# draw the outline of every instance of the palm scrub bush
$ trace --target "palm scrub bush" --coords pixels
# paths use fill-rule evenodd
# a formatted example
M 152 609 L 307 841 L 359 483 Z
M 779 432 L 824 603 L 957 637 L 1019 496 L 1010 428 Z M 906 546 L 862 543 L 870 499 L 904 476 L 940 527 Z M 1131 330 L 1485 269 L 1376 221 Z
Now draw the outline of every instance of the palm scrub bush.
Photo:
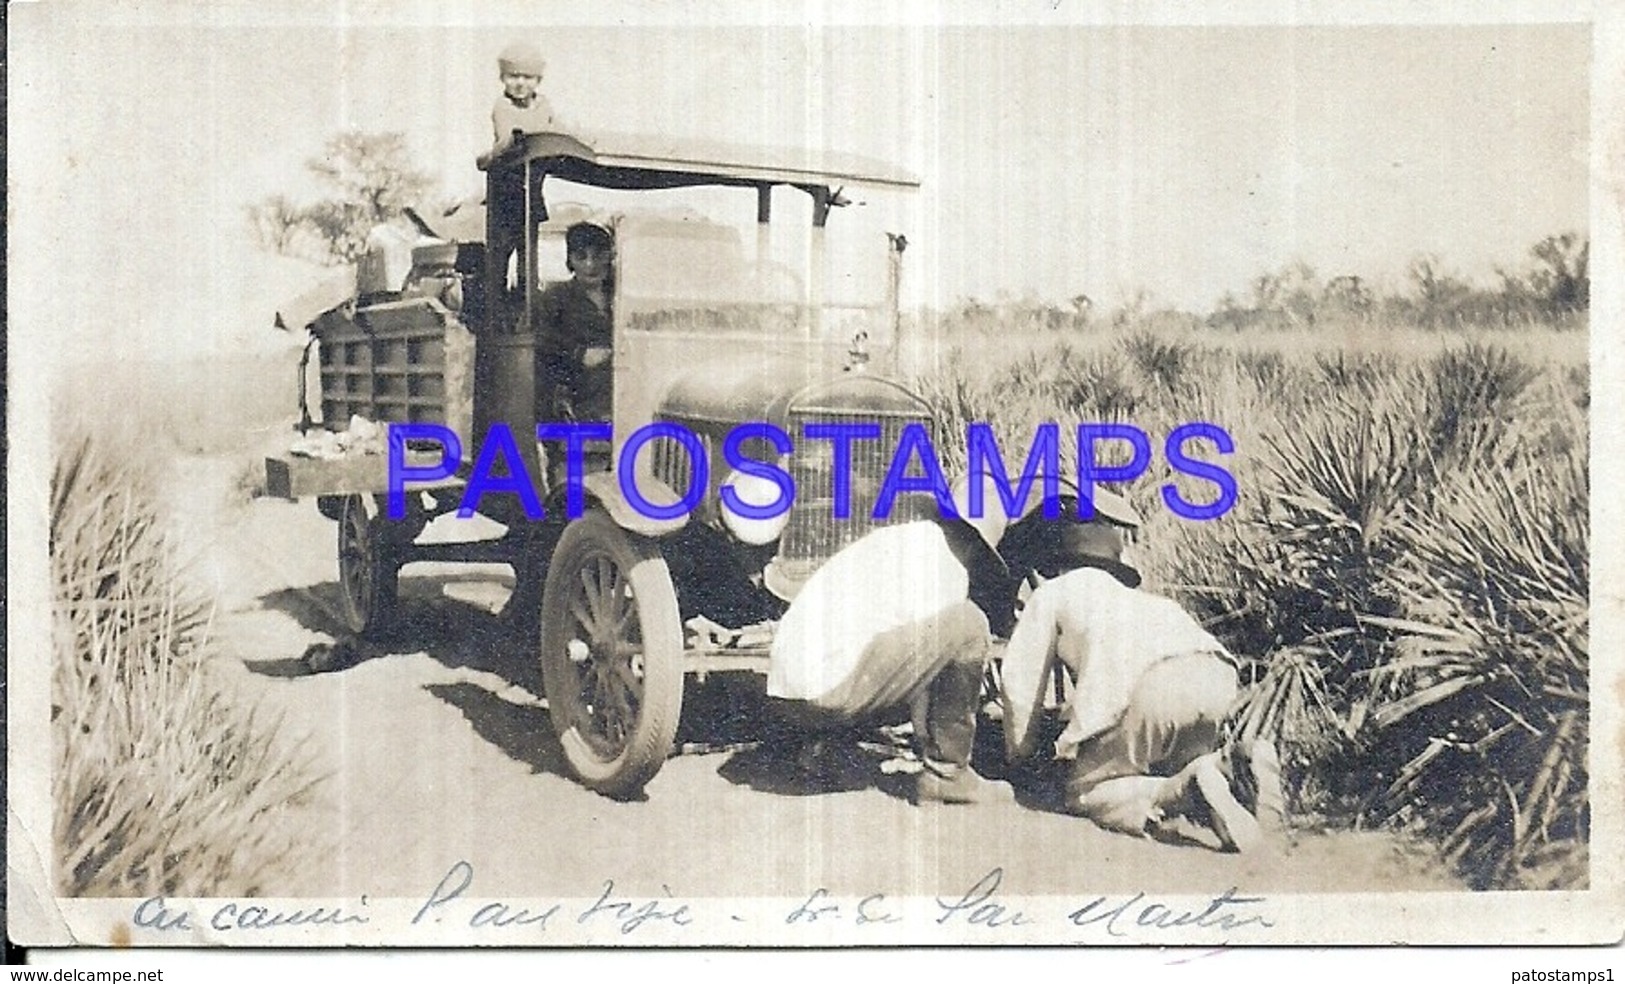
M 1385 579 L 1407 615 L 1432 629 L 1400 635 L 1380 672 L 1395 695 L 1370 702 L 1375 745 L 1387 762 L 1400 762 L 1373 813 L 1410 818 L 1440 836 L 1447 852 L 1479 885 L 1583 886 L 1590 814 L 1586 762 L 1589 729 L 1588 486 L 1584 415 L 1570 408 L 1566 416 L 1580 451 L 1559 453 L 1527 436 L 1539 429 L 1510 427 L 1481 441 L 1441 480 L 1427 507 L 1405 518 L 1396 532 L 1403 549 Z M 1539 407 L 1545 413 L 1563 414 L 1565 407 Z
M 1240 726 L 1275 737 L 1300 768 L 1300 794 L 1321 808 L 1359 822 L 1404 826 L 1430 834 L 1450 861 L 1476 887 L 1584 886 L 1588 819 L 1586 760 L 1588 684 L 1588 498 L 1585 415 L 1556 388 L 1532 386 L 1543 372 L 1499 348 L 1474 345 L 1401 366 L 1339 365 L 1342 385 L 1312 404 L 1283 405 L 1279 417 L 1292 425 L 1266 441 L 1264 499 L 1234 519 L 1246 532 L 1214 546 L 1237 582 L 1236 603 L 1262 598 L 1259 616 L 1237 642 L 1262 656 L 1262 675 L 1241 715 Z
M 1245 578 L 1267 570 L 1285 574 L 1303 591 L 1296 599 L 1277 597 L 1272 620 L 1287 643 L 1317 645 L 1315 669 L 1325 684 L 1307 710 L 1323 723 L 1316 735 L 1336 735 L 1308 775 L 1357 820 L 1415 827 L 1432 835 L 1452 863 L 1477 887 L 1584 884 L 1589 815 L 1585 758 L 1588 682 L 1588 496 L 1585 415 L 1549 388 L 1530 390 L 1541 372 L 1496 347 L 1468 346 L 1412 366 L 1360 378 L 1319 413 L 1299 407 L 1293 435 L 1273 444 L 1267 512 L 1240 520 L 1264 527 L 1276 567 L 1235 564 Z M 1304 655 L 1290 644 L 1266 655 L 1266 683 Z M 1254 704 L 1276 699 L 1267 684 L 1254 693 Z M 1315 638 L 1294 639 L 1293 624 Z
M 58 887 L 66 896 L 255 895 L 309 849 L 283 820 L 310 800 L 315 784 L 309 759 L 278 741 L 274 723 L 259 721 L 212 685 L 203 659 L 209 606 L 187 590 L 161 528 L 150 485 L 133 455 L 118 457 L 105 445 L 80 436 L 56 464 L 52 477 L 50 531 L 55 656 L 52 705 Z

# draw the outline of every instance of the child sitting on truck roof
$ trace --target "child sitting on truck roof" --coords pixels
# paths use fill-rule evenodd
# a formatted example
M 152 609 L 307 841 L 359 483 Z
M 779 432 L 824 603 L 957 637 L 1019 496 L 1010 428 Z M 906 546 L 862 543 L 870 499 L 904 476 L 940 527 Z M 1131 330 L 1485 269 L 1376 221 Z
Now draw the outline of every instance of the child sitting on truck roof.
M 553 130 L 557 126 L 550 104 L 538 90 L 546 64 L 539 51 L 529 43 L 517 42 L 503 49 L 498 61 L 503 90 L 492 109 L 493 147 L 478 157 L 478 164 L 483 170 L 522 141 L 524 134 Z M 508 269 L 524 234 L 522 177 L 516 172 L 503 172 L 494 199 L 488 194 L 487 207 L 496 211 L 496 239 L 489 244 L 491 260 L 503 273 L 503 287 L 523 290 L 526 282 L 525 271 Z M 545 210 L 536 218 L 545 219 Z
M 493 139 L 492 155 L 506 151 L 522 134 L 549 131 L 556 127 L 551 106 L 538 89 L 545 70 L 545 62 L 539 51 L 529 43 L 517 42 L 506 47 L 499 56 L 499 73 L 504 90 L 492 109 Z

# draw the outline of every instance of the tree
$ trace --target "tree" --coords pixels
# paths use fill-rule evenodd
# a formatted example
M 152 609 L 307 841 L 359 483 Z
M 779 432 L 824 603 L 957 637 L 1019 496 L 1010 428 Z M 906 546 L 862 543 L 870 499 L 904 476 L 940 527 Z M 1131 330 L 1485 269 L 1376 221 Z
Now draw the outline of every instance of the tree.
M 256 241 L 262 246 L 279 254 L 290 255 L 297 252 L 296 245 L 300 223 L 298 207 L 284 195 L 279 194 L 268 197 L 248 210 Z
M 1112 322 L 1113 328 L 1121 328 L 1135 324 L 1145 317 L 1151 306 L 1153 298 L 1151 292 L 1144 287 L 1140 287 L 1113 312 Z
M 1340 275 L 1329 280 L 1323 290 L 1322 303 L 1332 310 L 1348 315 L 1364 316 L 1372 310 L 1374 303 L 1374 294 L 1359 275 Z
M 1531 287 L 1543 297 L 1550 313 L 1559 314 L 1583 310 L 1589 308 L 1589 240 L 1581 241 L 1572 232 L 1547 237 L 1531 248 L 1531 254 L 1545 267 L 1534 272 L 1530 278 Z
M 1318 300 L 1322 292 L 1318 277 L 1313 268 L 1300 260 L 1289 263 L 1273 273 L 1267 273 L 1254 280 L 1253 287 L 1255 309 L 1272 321 L 1287 327 L 1301 327 L 1313 324 L 1316 319 Z
M 1441 260 L 1431 253 L 1414 257 L 1407 272 L 1413 288 L 1416 315 L 1423 324 L 1433 327 L 1454 326 L 1462 322 L 1463 308 L 1471 296 L 1472 290 L 1469 284 L 1443 271 Z
M 249 218 L 256 241 L 263 247 L 279 254 L 301 256 L 332 264 L 352 262 L 365 252 L 369 233 L 379 224 L 401 222 L 404 207 L 419 205 L 433 193 L 434 177 L 413 163 L 404 134 L 346 131 L 329 138 L 321 155 L 307 160 L 305 165 L 327 191 L 327 196 L 306 204 L 296 204 L 283 194 L 270 196 L 249 208 Z

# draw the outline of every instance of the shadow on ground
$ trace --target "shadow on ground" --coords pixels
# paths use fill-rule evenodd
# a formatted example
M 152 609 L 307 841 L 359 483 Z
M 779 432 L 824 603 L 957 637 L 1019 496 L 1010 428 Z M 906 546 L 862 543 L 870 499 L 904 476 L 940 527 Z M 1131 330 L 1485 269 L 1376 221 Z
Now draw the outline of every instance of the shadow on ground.
M 336 582 L 276 590 L 258 598 L 261 608 L 286 614 L 308 631 L 333 637 L 333 654 L 313 667 L 308 652 L 303 656 L 247 663 L 249 670 L 271 677 L 291 677 L 345 670 L 365 661 L 392 655 L 423 652 L 449 669 L 464 668 L 496 675 L 537 695 L 542 692 L 539 662 L 533 655 L 534 649 L 483 606 L 447 597 L 443 589 L 457 583 L 489 582 L 489 575 L 457 574 L 402 578 L 396 608 L 379 630 L 362 640 L 349 631 L 342 622 L 342 587 Z
M 785 712 L 784 705 L 767 697 L 764 678 L 753 673 L 712 673 L 702 681 L 690 676 L 685 686 L 684 704 L 677 742 L 678 754 L 725 754 L 716 774 L 730 783 L 777 796 L 803 796 L 877 788 L 905 798 L 912 790 L 912 776 L 883 774 L 881 764 L 903 752 L 888 735 L 871 729 L 811 730 L 794 722 Z
M 261 608 L 286 614 L 307 631 L 328 636 L 334 641 L 313 643 L 301 656 L 245 662 L 249 670 L 267 677 L 296 678 L 343 672 L 363 663 L 399 655 L 423 653 L 446 668 L 490 673 L 518 690 L 499 692 L 471 680 L 425 684 L 424 690 L 460 711 L 476 734 L 509 757 L 537 772 L 572 776 L 543 701 L 539 661 L 522 635 L 483 606 L 447 597 L 443 590 L 452 583 L 489 582 L 489 575 L 452 575 L 401 578 L 398 601 L 391 618 L 376 632 L 363 639 L 348 631 L 341 620 L 342 589 L 336 581 L 274 591 L 258 598 Z
M 257 599 L 261 608 L 285 614 L 307 631 L 331 637 L 295 657 L 246 662 L 248 669 L 265 677 L 288 678 L 343 672 L 364 662 L 422 652 L 444 667 L 490 673 L 532 697 L 517 700 L 472 681 L 429 683 L 424 689 L 462 713 L 477 734 L 510 758 L 536 771 L 571 776 L 547 710 L 536 647 L 518 630 L 482 606 L 445 595 L 452 584 L 491 581 L 486 573 L 402 577 L 396 610 L 378 632 L 362 640 L 347 630 L 342 623 L 342 589 L 336 581 L 273 591 Z M 898 799 L 912 799 L 915 782 L 906 732 L 893 729 L 810 730 L 784 713 L 783 707 L 766 696 L 764 678 L 750 672 L 717 672 L 703 679 L 687 676 L 674 756 L 723 756 L 716 775 L 731 783 L 771 795 L 797 797 L 874 789 Z M 1003 762 L 1003 738 L 996 724 L 980 725 L 971 764 L 980 775 L 996 781 L 1010 781 L 1020 805 L 1043 812 L 1064 813 L 1063 776 L 1050 768 L 1028 768 L 1013 773 Z
M 533 772 L 555 774 L 569 779 L 572 775 L 552 726 L 548 711 L 539 705 L 516 703 L 473 683 L 460 682 L 449 684 L 430 684 L 425 689 L 436 697 L 459 710 L 478 736 L 515 761 L 530 767 Z

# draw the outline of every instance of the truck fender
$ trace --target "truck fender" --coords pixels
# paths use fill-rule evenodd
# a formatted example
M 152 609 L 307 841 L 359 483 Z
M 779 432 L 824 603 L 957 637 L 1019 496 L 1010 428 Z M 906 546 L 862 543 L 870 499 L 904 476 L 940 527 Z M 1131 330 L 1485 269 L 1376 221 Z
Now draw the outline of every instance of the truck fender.
M 656 538 L 667 536 L 684 528 L 688 522 L 688 514 L 667 520 L 651 518 L 638 511 L 624 498 L 617 475 L 611 472 L 593 472 L 584 476 L 583 484 L 587 497 L 602 507 L 615 523 L 622 528 L 639 535 Z M 647 490 L 645 495 L 656 501 L 676 501 L 679 497 L 668 485 L 650 476 L 639 477 L 639 490 Z

